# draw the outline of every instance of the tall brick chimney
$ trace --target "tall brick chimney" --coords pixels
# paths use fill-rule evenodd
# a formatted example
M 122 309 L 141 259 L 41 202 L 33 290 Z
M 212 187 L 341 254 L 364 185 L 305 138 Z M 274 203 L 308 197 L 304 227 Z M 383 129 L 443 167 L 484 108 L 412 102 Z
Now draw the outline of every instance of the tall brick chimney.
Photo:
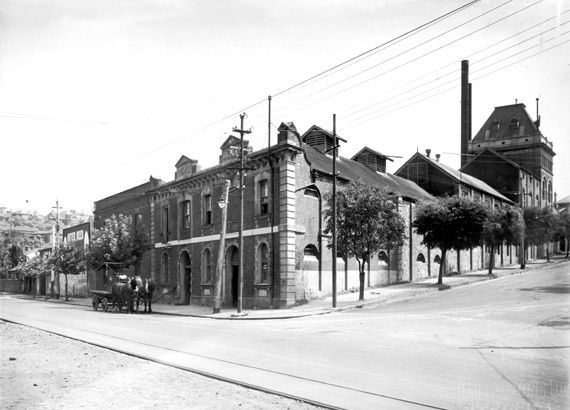
M 460 149 L 461 157 L 461 168 L 468 162 L 467 152 L 468 154 L 468 143 L 471 139 L 471 85 L 469 82 L 469 61 L 464 59 L 461 63 L 461 145 Z

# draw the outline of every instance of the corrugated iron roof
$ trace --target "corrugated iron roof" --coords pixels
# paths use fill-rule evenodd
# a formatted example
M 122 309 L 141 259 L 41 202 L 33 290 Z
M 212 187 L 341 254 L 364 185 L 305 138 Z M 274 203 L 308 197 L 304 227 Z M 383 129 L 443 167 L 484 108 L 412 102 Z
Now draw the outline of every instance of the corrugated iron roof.
M 393 193 L 398 193 L 405 197 L 417 200 L 424 199 L 433 199 L 433 196 L 411 181 L 388 173 L 379 173 L 372 170 L 365 165 L 353 160 L 338 156 L 337 161 L 336 168 L 340 178 L 352 181 L 358 181 L 369 185 L 382 187 Z M 313 170 L 332 176 L 332 158 L 327 156 L 310 146 L 303 144 L 307 158 Z
M 468 174 L 456 170 L 450 166 L 438 161 L 432 159 L 418 152 L 413 155 L 418 155 L 428 161 L 432 164 L 448 174 L 458 182 L 468 185 L 481 191 L 494 196 L 508 202 L 513 202 L 506 197 L 484 182 Z

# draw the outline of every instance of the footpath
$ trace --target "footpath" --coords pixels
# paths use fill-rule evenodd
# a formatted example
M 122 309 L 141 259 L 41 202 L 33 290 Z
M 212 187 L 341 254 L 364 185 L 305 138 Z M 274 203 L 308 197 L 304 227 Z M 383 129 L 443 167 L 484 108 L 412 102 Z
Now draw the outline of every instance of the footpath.
M 153 304 L 153 314 L 160 314 L 230 320 L 257 320 L 286 319 L 326 314 L 352 309 L 391 303 L 413 298 L 426 293 L 443 291 L 454 288 L 537 270 L 567 261 L 567 259 L 560 256 L 551 258 L 550 262 L 543 260 L 538 260 L 527 262 L 526 269 L 522 270 L 518 265 L 507 267 L 495 268 L 492 275 L 488 275 L 486 270 L 475 271 L 451 276 L 444 276 L 442 286 L 437 285 L 437 276 L 411 282 L 402 282 L 382 287 L 365 289 L 363 302 L 358 300 L 358 292 L 351 292 L 341 291 L 337 296 L 336 308 L 332 308 L 332 296 L 312 300 L 305 304 L 291 307 L 286 309 L 244 310 L 238 314 L 235 308 L 227 308 L 214 315 L 211 307 L 192 305 Z M 34 299 L 32 295 L 23 295 L 19 294 L 11 296 L 26 299 L 55 303 L 64 303 L 87 307 L 91 307 L 92 298 L 70 298 L 67 302 L 62 295 L 58 300 L 39 296 Z

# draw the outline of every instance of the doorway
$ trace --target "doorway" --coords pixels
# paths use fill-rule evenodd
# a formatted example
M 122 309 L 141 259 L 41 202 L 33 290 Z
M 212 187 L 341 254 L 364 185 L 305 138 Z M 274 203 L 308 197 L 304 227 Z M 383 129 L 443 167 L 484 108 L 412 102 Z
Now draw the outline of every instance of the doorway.
M 229 273 L 226 278 L 226 283 L 225 289 L 229 290 L 224 297 L 224 301 L 226 306 L 237 307 L 238 295 L 239 273 L 239 253 L 237 247 L 231 246 L 228 250 L 226 254 L 226 272 Z
M 180 297 L 180 303 L 188 306 L 191 302 L 191 259 L 187 251 L 183 251 L 180 256 L 180 273 L 179 271 L 180 278 L 179 282 L 182 287 L 182 291 Z

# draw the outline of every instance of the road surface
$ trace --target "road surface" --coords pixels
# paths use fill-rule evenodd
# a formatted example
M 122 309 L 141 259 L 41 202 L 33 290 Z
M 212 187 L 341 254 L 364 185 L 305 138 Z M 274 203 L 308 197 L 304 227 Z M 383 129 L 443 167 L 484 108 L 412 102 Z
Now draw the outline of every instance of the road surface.
M 562 263 L 543 269 L 463 287 L 427 294 L 408 301 L 321 316 L 282 320 L 232 321 L 158 315 L 133 315 L 97 312 L 85 308 L 5 297 L 1 298 L 0 317 L 178 367 L 307 400 L 331 407 L 358 409 L 385 408 L 569 408 L 568 367 L 570 356 L 570 263 Z

